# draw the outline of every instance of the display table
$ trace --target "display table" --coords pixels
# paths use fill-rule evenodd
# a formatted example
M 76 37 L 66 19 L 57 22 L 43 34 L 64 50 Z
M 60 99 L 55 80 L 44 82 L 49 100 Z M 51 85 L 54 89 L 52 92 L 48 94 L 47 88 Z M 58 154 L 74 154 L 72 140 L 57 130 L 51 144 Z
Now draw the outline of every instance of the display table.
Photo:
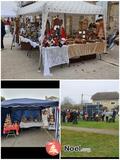
M 11 131 L 16 131 L 16 135 L 19 135 L 19 129 L 20 129 L 19 125 L 13 124 L 11 125 L 6 126 L 8 127 L 4 127 L 3 134 L 6 134 L 10 132 Z
M 43 123 L 41 122 L 28 122 L 24 123 L 26 122 L 21 122 L 20 124 L 20 128 L 25 128 L 38 127 L 42 127 L 43 125 Z
M 106 47 L 106 43 L 104 42 L 97 42 L 93 43 L 79 44 L 72 44 L 68 46 L 68 53 L 69 59 L 72 58 L 83 56 L 95 54 L 101 54 L 105 52 Z
M 24 36 L 19 36 L 20 40 L 20 42 L 28 43 L 34 48 L 39 47 L 39 43 L 34 42 L 31 40 L 27 38 L 22 37 Z
M 106 43 L 104 42 L 93 42 L 95 43 L 78 44 L 73 44 L 65 46 L 65 45 L 61 47 L 61 48 L 57 46 L 58 47 L 45 47 L 47 48 L 42 47 L 42 52 L 40 54 L 42 53 L 42 62 L 44 69 L 44 76 L 48 76 L 53 75 L 50 73 L 50 69 L 51 67 L 63 64 L 69 64 L 69 59 L 78 57 L 83 56 L 91 55 L 96 54 L 100 54 L 100 55 L 105 52 L 106 48 Z
M 63 64 L 69 64 L 68 50 L 68 46 L 64 46 L 60 47 L 58 46 L 56 47 L 45 47 L 47 48 L 42 47 L 42 62 L 44 69 L 44 76 L 49 76 L 51 75 L 50 70 L 51 67 Z

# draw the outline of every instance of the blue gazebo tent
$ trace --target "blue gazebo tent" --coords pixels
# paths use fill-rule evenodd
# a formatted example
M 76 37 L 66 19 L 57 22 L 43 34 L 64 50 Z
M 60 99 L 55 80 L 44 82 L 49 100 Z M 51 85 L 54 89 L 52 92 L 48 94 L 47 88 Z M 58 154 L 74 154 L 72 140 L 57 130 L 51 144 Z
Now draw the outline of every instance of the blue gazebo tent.
M 1 103 L 1 125 L 2 129 L 1 129 L 3 132 L 3 127 L 5 119 L 7 114 L 10 114 L 12 122 L 16 121 L 21 122 L 21 120 L 24 112 L 25 113 L 26 111 L 26 116 L 29 116 L 30 112 L 35 116 L 39 113 L 37 112 L 41 112 L 42 109 L 53 107 L 56 109 L 56 115 L 57 115 L 58 115 L 58 111 L 57 107 L 59 106 L 59 102 L 58 101 L 46 100 L 36 99 L 24 98 L 20 98 L 18 99 L 14 99 L 6 100 Z M 58 118 L 56 118 L 56 132 L 57 134 L 58 126 Z M 58 116 L 55 116 L 57 117 L 58 117 Z M 56 135 L 55 136 L 56 138 Z

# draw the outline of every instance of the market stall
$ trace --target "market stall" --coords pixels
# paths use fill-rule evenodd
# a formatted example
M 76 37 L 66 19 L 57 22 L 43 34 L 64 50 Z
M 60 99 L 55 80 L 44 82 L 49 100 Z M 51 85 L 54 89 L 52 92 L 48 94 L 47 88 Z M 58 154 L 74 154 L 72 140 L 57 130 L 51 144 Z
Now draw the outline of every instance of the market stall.
M 81 2 L 75 1 L 77 2 L 70 1 L 72 2 L 66 2 L 62 1 L 60 2 L 51 1 L 47 2 L 36 2 L 33 7 L 32 5 L 20 9 L 19 13 L 20 15 L 24 15 L 32 13 L 38 13 L 42 15 L 41 34 L 40 39 L 39 37 L 40 49 L 40 53 L 39 68 L 41 65 L 41 63 L 44 67 L 44 75 L 51 75 L 50 72 L 50 68 L 54 66 L 62 64 L 69 63 L 69 59 L 86 55 L 97 54 L 101 54 L 105 52 L 106 48 L 106 31 L 105 16 L 105 12 L 102 7 L 86 2 Z M 60 14 L 64 14 L 68 15 L 72 14 L 77 15 L 100 15 L 99 20 L 99 24 L 97 21 L 95 25 L 92 24 L 88 29 L 88 21 L 85 17 L 82 21 L 80 30 L 74 35 L 76 36 L 66 35 L 65 29 L 63 21 L 64 20 L 59 17 Z M 50 22 L 50 26 L 49 23 L 48 18 L 49 18 L 51 14 L 56 14 L 56 17 Z M 93 31 L 96 30 L 95 32 Z
M 39 52 L 39 42 L 38 37 L 40 37 L 40 31 L 41 21 L 41 17 L 39 16 L 35 16 L 31 15 L 33 16 L 20 16 L 20 23 L 19 38 L 19 43 L 21 47 L 21 49 L 25 50 L 29 50 L 28 51 L 29 54 L 32 49 L 37 49 Z
M 8 132 L 12 130 L 15 130 L 18 136 L 19 132 L 19 128 L 23 128 L 36 127 L 46 127 L 45 125 L 45 121 L 47 121 L 46 110 L 48 108 L 53 108 L 55 109 L 54 122 L 52 117 L 49 121 L 48 123 L 55 122 L 55 136 L 56 140 L 58 138 L 59 122 L 58 117 L 59 111 L 57 107 L 58 107 L 59 103 L 58 101 L 44 100 L 37 99 L 19 98 L 21 99 L 16 99 L 6 100 L 1 103 L 1 116 L 2 124 L 1 122 L 2 129 L 2 133 L 6 134 Z M 41 116 L 40 116 L 43 110 L 44 112 L 41 118 Z M 46 118 L 43 118 L 44 117 Z

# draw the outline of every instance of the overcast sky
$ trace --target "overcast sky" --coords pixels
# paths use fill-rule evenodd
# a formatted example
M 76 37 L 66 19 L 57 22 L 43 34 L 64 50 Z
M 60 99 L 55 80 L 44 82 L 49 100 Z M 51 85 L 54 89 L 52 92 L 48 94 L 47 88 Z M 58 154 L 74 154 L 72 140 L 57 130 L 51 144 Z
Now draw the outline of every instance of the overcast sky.
M 7 99 L 22 98 L 34 98 L 45 99 L 45 96 L 54 96 L 59 97 L 59 89 L 2 89 L 1 92 L 1 96 L 3 96 Z
M 76 103 L 80 103 L 81 101 L 81 96 L 83 93 L 83 100 L 85 101 L 89 101 L 90 103 L 90 98 L 94 93 L 99 92 L 104 92 L 117 91 L 118 93 L 119 89 L 119 82 L 116 80 L 110 81 L 108 80 L 104 81 L 106 80 L 80 80 L 82 81 L 76 80 L 71 80 L 73 81 L 67 80 L 63 80 L 65 81 L 61 81 L 61 99 L 63 102 L 64 97 L 69 97 Z

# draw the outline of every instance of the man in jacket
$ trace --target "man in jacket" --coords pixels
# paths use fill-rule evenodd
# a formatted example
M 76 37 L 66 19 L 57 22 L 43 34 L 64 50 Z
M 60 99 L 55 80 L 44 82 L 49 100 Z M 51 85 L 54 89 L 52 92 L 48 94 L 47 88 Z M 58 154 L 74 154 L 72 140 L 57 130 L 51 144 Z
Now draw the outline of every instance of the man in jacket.
M 5 28 L 5 26 L 3 20 L 1 22 L 1 49 L 4 49 L 4 45 L 3 40 L 6 33 Z

